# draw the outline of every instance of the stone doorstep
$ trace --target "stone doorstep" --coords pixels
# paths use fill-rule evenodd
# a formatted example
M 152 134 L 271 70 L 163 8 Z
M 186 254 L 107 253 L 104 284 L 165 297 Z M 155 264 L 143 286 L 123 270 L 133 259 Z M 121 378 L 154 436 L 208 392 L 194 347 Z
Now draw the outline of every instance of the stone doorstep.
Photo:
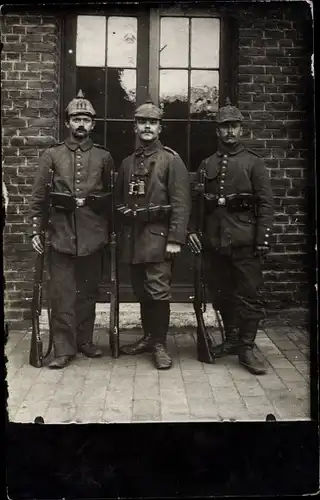
M 171 312 L 170 317 L 170 328 L 191 327 L 196 327 L 197 325 L 193 305 L 189 303 L 171 303 L 170 308 Z M 140 315 L 140 304 L 135 302 L 136 303 L 120 303 L 120 328 L 124 329 L 141 328 Z M 95 325 L 97 328 L 102 327 L 109 326 L 109 304 L 97 303 L 96 308 L 96 318 Z M 211 327 L 218 328 L 218 324 L 215 313 L 209 303 L 206 312 L 204 315 L 205 323 Z M 47 329 L 48 327 L 48 319 L 46 309 L 43 309 L 40 318 L 40 327 Z

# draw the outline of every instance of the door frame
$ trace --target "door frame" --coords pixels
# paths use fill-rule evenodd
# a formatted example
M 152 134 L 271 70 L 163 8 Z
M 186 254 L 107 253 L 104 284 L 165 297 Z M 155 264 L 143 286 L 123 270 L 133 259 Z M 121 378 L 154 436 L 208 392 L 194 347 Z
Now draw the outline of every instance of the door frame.
M 219 106 L 224 105 L 225 98 L 229 97 L 233 104 L 237 105 L 237 91 L 238 83 L 237 79 L 238 57 L 238 20 L 225 8 L 220 9 L 213 7 L 196 7 L 181 5 L 157 8 L 135 8 L 131 6 L 101 6 L 100 10 L 85 9 L 73 10 L 65 14 L 62 20 L 62 44 L 61 87 L 63 91 L 60 96 L 62 111 L 60 115 L 60 141 L 64 138 L 67 130 L 64 123 L 65 119 L 64 111 L 69 103 L 76 95 L 76 43 L 77 15 L 113 15 L 134 16 L 138 18 L 138 37 L 137 44 L 143 49 L 137 51 L 137 105 L 141 104 L 150 96 L 155 104 L 159 106 L 159 92 L 160 20 L 162 16 L 182 16 L 189 15 L 193 17 L 219 17 L 220 25 Z M 182 284 L 172 284 L 172 302 L 191 302 L 194 291 L 192 282 L 190 285 Z M 129 284 L 121 284 L 120 289 L 121 302 L 136 302 Z M 100 288 L 100 296 L 97 302 L 110 302 L 110 284 L 102 282 Z M 195 173 L 189 172 L 190 181 L 193 186 Z M 105 256 L 105 265 L 109 266 L 107 250 Z M 231 61 L 231 64 L 225 64 L 224 61 Z M 145 81 L 145 85 L 138 84 Z

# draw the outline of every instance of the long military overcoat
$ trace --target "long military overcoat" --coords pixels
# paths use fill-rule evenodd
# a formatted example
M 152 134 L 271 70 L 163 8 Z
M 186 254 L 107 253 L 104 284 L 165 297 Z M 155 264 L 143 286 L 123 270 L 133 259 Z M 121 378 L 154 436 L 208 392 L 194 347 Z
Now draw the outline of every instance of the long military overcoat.
M 146 148 L 139 148 L 131 155 L 124 160 L 119 170 L 116 185 L 116 197 L 118 205 L 124 204 L 130 206 L 136 201 L 129 193 L 129 185 L 132 174 L 142 168 L 147 171 L 146 190 L 145 196 L 139 200 L 139 205 L 147 207 L 151 205 L 171 205 L 171 215 L 155 222 L 127 222 L 121 225 L 120 245 L 121 257 L 124 262 L 136 264 L 140 263 L 161 262 L 165 261 L 165 249 L 168 242 L 184 245 L 187 234 L 187 229 L 191 208 L 191 199 L 189 177 L 187 169 L 179 155 L 174 151 L 164 146 L 157 140 Z

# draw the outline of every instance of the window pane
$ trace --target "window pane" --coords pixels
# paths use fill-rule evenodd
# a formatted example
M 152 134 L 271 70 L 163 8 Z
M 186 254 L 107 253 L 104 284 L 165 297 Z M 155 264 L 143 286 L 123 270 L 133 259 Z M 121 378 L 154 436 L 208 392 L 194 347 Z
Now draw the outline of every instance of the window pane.
M 168 146 L 177 151 L 187 166 L 187 124 L 184 122 L 167 122 L 163 121 L 162 124 L 162 130 L 161 134 L 160 139 L 163 145 Z
M 195 171 L 199 168 L 201 161 L 211 155 L 216 151 L 217 145 L 217 139 L 215 129 L 215 121 L 207 122 L 191 123 L 190 148 L 190 171 Z
M 136 70 L 124 70 L 113 68 L 107 68 L 107 94 L 108 98 L 107 105 L 107 116 L 110 118 L 133 118 L 133 114 L 136 106 Z
M 160 70 L 160 83 L 159 87 L 160 99 L 160 105 L 164 113 L 164 117 L 169 118 L 186 118 L 188 115 L 188 74 L 187 70 Z
M 197 70 L 191 70 L 191 91 L 190 108 L 191 118 L 211 118 L 218 108 L 219 92 L 219 71 Z
M 189 18 L 167 17 L 161 19 L 160 50 L 160 67 L 188 67 L 189 38 Z
M 215 18 L 192 18 L 191 23 L 191 67 L 214 68 L 219 68 L 220 35 L 220 20 Z
M 103 16 L 77 16 L 76 57 L 76 66 L 102 67 L 106 66 L 105 65 L 106 18 Z
M 81 88 L 86 98 L 91 102 L 95 110 L 98 117 L 104 117 L 105 91 L 105 68 L 97 68 L 79 67 L 76 71 L 77 92 Z
M 117 170 L 120 166 L 121 162 L 134 151 L 135 147 L 135 140 L 134 127 L 133 122 L 107 122 L 107 147 L 110 151 L 113 157 L 115 164 Z
M 95 122 L 95 126 L 92 132 L 91 137 L 92 141 L 96 144 L 107 147 L 106 144 L 105 123 L 103 120 L 98 120 Z
M 109 17 L 108 22 L 108 41 L 107 50 L 108 52 L 107 65 L 113 67 L 136 67 L 137 51 L 137 19 L 133 17 Z

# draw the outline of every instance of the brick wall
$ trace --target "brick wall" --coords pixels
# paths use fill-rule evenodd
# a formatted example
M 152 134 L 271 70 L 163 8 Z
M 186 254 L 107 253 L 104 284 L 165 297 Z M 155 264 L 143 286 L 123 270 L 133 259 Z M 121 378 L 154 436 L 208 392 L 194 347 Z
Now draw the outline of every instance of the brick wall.
M 308 112 L 308 98 L 312 97 L 310 86 L 310 38 L 312 34 L 309 9 L 307 3 L 286 2 L 275 8 L 273 3 L 262 3 L 258 6 L 240 3 L 236 16 L 239 26 L 239 52 L 238 97 L 239 106 L 246 118 L 246 139 L 249 145 L 264 157 L 271 174 L 277 208 L 275 231 L 273 238 L 273 251 L 265 262 L 265 273 L 270 309 L 287 317 L 288 311 L 306 307 L 308 300 L 308 269 L 311 261 L 307 254 L 308 212 L 306 191 L 309 187 L 312 163 L 308 154 L 313 133 Z M 26 231 L 29 197 L 38 159 L 43 150 L 58 138 L 59 114 L 60 30 L 58 18 L 38 15 L 29 16 L 6 15 L 3 22 L 2 83 L 2 114 L 4 162 L 3 170 L 10 197 L 4 240 L 5 269 L 7 282 L 6 319 L 18 322 L 29 316 L 29 306 L 32 288 L 32 273 L 34 257 Z M 235 15 L 235 6 L 230 9 Z
M 313 134 L 310 113 L 313 91 L 311 85 L 311 44 L 312 28 L 309 8 L 306 3 L 295 5 L 292 1 L 275 8 L 271 8 L 272 4 L 267 3 L 257 9 L 250 5 L 239 13 L 239 49 L 238 98 L 239 106 L 246 119 L 246 140 L 249 146 L 263 157 L 270 172 L 276 205 L 276 219 L 272 244 L 273 249 L 264 266 L 269 306 L 271 310 L 307 307 L 310 287 L 308 282 L 310 258 L 307 254 L 311 220 L 309 216 L 307 194 L 312 193 L 312 159 L 310 154 Z
M 39 157 L 47 146 L 51 145 L 58 138 L 59 118 L 59 104 L 60 39 L 59 24 L 54 17 L 37 15 L 31 16 L 5 15 L 3 19 L 2 34 L 3 48 L 1 62 L 2 90 L 2 118 L 3 176 L 8 189 L 10 202 L 8 208 L 4 238 L 4 264 L 7 289 L 5 298 L 6 316 L 7 321 L 14 320 L 18 322 L 28 316 L 32 287 L 32 272 L 35 254 L 31 250 L 30 240 L 26 234 L 30 192 Z

